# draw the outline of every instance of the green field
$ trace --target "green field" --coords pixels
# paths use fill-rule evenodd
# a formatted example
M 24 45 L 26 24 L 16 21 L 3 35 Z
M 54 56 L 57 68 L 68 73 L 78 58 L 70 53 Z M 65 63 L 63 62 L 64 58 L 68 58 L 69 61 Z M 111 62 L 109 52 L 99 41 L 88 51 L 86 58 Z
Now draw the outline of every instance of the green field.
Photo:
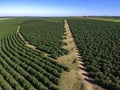
M 29 18 L 12 18 L 8 19 L 4 18 L 0 19 L 0 90 L 64 90 L 64 86 L 66 90 L 85 90 L 84 85 L 79 76 L 76 72 L 80 70 L 78 63 L 76 59 L 74 61 L 74 55 L 73 48 L 70 44 L 69 38 L 67 35 L 64 25 L 64 19 L 67 19 L 72 35 L 75 40 L 75 43 L 83 60 L 85 68 L 88 73 L 88 77 L 92 77 L 95 83 L 109 90 L 120 90 L 120 59 L 120 24 L 119 19 L 114 20 L 102 18 L 83 18 L 79 17 L 59 18 Z M 26 44 L 26 40 L 30 44 L 35 46 L 36 49 L 28 47 Z M 20 34 L 21 34 L 24 40 L 21 38 Z M 18 32 L 18 28 L 19 29 L 20 35 Z M 65 84 L 61 84 L 62 81 Z M 20 30 L 18 27 L 20 26 Z M 67 44 L 69 44 L 68 46 L 67 48 Z
M 64 21 L 62 19 L 58 22 L 51 22 L 50 20 L 46 21 L 42 20 L 28 20 L 21 23 L 21 26 L 20 31 L 23 37 L 33 45 L 34 45 L 39 49 L 42 51 L 46 52 L 51 55 L 49 56 L 53 58 L 58 58 L 56 57 L 69 53 L 69 52 L 61 47 L 66 44 L 61 41 L 65 38 L 63 37 L 65 32 L 64 25 Z
M 18 25 L 25 19 L 21 19 L 17 18 L 16 19 L 12 19 L 4 21 L 0 21 L 0 48 L 0 65 L 1 63 L 0 70 L 0 88 L 2 88 L 4 90 L 37 90 L 59 90 L 59 87 L 56 85 L 58 85 L 60 81 L 60 77 L 63 71 L 68 71 L 70 70 L 66 67 L 46 57 L 41 53 L 37 51 L 30 48 L 26 47 L 25 42 L 19 37 L 20 36 L 16 33 Z
M 108 20 L 107 21 L 100 19 L 70 19 L 68 20 L 69 24 L 69 25 L 74 37 L 80 53 L 82 54 L 85 64 L 85 65 L 87 68 L 86 70 L 89 72 L 89 76 L 94 78 L 95 82 L 104 87 L 106 87 L 110 89 L 111 90 L 119 90 L 120 88 L 120 64 L 120 43 L 120 23 L 116 22 L 112 22 Z

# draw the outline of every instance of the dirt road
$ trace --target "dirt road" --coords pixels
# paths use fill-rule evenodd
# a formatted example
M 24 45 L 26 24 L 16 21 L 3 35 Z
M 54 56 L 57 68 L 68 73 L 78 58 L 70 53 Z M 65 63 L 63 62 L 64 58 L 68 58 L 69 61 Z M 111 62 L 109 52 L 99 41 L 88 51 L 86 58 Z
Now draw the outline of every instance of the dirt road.
M 70 44 L 73 46 L 73 50 L 75 54 L 76 58 L 78 62 L 78 67 L 79 65 L 80 70 L 78 70 L 77 74 L 78 74 L 81 80 L 84 85 L 86 90 L 104 90 L 102 88 L 96 85 L 91 83 L 92 82 L 89 82 L 89 80 L 93 80 L 91 79 L 87 76 L 89 74 L 84 70 L 87 69 L 83 66 L 84 64 L 83 60 L 80 55 L 77 47 L 75 43 L 75 41 L 70 30 L 69 26 L 67 22 L 67 20 L 65 20 L 65 27 L 66 31 L 69 36 L 69 40 L 70 39 L 72 43 Z M 87 81 L 87 80 L 88 80 L 88 81 Z

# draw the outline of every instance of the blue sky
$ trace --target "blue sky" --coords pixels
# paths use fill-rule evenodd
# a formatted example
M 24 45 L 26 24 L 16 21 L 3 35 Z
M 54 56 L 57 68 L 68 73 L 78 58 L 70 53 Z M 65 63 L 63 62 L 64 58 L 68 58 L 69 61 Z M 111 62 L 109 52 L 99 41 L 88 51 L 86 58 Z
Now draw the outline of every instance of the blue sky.
M 120 0 L 0 0 L 0 16 L 75 16 L 92 15 L 103 15 L 116 16 L 120 16 Z

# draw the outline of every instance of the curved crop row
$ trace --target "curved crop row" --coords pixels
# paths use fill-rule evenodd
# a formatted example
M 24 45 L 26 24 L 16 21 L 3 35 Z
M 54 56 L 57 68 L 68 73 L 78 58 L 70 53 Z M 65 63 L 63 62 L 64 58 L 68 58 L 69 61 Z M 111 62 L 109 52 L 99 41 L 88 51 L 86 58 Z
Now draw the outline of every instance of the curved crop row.
M 7 47 L 6 48 L 7 43 L 4 44 L 5 47 L 3 48 L 2 48 L 4 53 L 8 56 L 9 59 L 7 59 L 7 64 L 8 62 L 10 66 L 17 72 L 30 82 L 32 85 L 40 90 L 43 88 L 43 89 L 47 90 L 46 87 L 44 87 L 42 83 L 38 81 L 35 77 L 29 74 L 24 68 L 19 65 L 21 63 L 17 61 L 20 61 L 15 57 L 13 57 L 15 56 L 10 53 L 12 52 L 9 52 L 9 47 Z M 6 40 L 6 39 L 5 38 L 5 40 Z M 5 48 L 5 49 L 4 50 L 4 48 Z M 19 64 L 18 65 L 18 63 L 19 63 Z
M 20 61 L 22 61 L 20 65 L 22 65 L 22 67 L 23 67 L 27 69 L 27 68 L 29 66 L 31 69 L 29 71 L 32 74 L 32 72 L 31 71 L 36 72 L 36 75 L 39 75 L 39 73 L 37 71 L 39 71 L 40 72 L 40 74 L 45 74 L 47 78 L 49 78 L 50 80 L 53 81 L 55 84 L 58 84 L 59 79 L 58 78 L 53 76 L 54 74 L 53 74 L 53 71 L 52 74 L 46 72 L 45 69 L 36 64 L 33 62 L 29 58 L 24 58 L 24 56 L 23 57 L 19 56 L 19 52 L 18 53 L 16 53 L 17 51 L 16 52 L 12 52 L 14 50 L 15 51 L 14 44 L 9 45 L 11 47 L 12 51 L 8 49 L 13 55 L 16 56 L 20 61 L 17 61 L 17 64 L 19 62 L 20 63 Z M 34 61 L 36 60 L 37 61 L 37 59 L 34 58 Z M 46 77 L 43 77 L 43 75 L 42 76 L 43 79 Z M 24 65 L 27 64 L 28 66 Z M 44 64 L 43 62 L 42 64 Z M 25 63 L 25 64 L 22 63 Z M 17 49 L 19 51 L 19 50 Z M 8 41 L 9 42 L 9 41 Z M 24 53 L 23 53 L 24 54 Z M 49 67 L 50 68 L 50 67 Z M 36 70 L 37 69 L 37 70 Z M 38 73 L 38 74 L 37 73 Z M 53 74 L 53 75 L 52 74 Z M 40 77 L 39 77 L 40 78 Z M 47 81 L 48 81 L 48 80 Z
M 69 67 L 68 69 L 67 67 L 60 64 L 50 59 L 43 56 L 40 52 L 36 51 L 24 46 L 24 43 L 22 46 L 20 42 L 22 42 L 22 39 L 21 41 L 19 37 L 16 33 L 15 35 L 12 35 L 13 41 L 15 41 L 16 45 L 17 43 L 17 47 L 19 50 L 23 50 L 21 51 L 26 53 L 26 54 L 38 59 L 40 62 L 43 62 L 48 65 L 52 67 L 61 72 L 62 70 L 62 69 L 66 71 L 69 71 Z
M 10 90 L 13 88 L 13 89 L 18 90 L 26 89 L 29 90 L 36 90 L 34 89 L 43 90 L 56 90 L 60 89 L 56 86 L 59 84 L 60 80 L 60 78 L 62 71 L 67 70 L 65 71 L 70 70 L 66 67 L 61 65 L 56 62 L 49 59 L 45 57 L 40 53 L 37 51 L 29 49 L 31 48 L 26 47 L 24 43 L 19 37 L 17 34 L 11 34 L 6 37 L 2 38 L 1 40 L 0 47 L 1 45 L 0 56 L 0 64 L 2 65 L 0 68 L 0 71 L 4 71 L 1 68 L 4 68 L 6 72 L 5 74 L 2 73 L 3 79 L 2 80 L 4 79 L 7 80 L 3 82 L 8 82 L 11 87 L 6 86 L 2 86 L 0 87 L 6 88 L 10 88 Z M 9 75 L 11 76 L 7 76 L 7 78 L 6 79 L 3 75 Z
M 20 45 L 21 44 L 17 42 L 13 42 L 15 41 L 15 37 L 14 39 L 12 38 L 11 40 L 13 49 L 17 49 L 16 52 L 17 52 L 23 56 L 27 57 L 28 58 L 32 57 L 33 58 L 36 60 L 36 58 L 38 62 L 39 60 L 41 63 L 45 63 L 47 65 L 52 67 L 53 68 L 57 68 L 55 69 L 59 72 L 62 72 L 64 68 L 62 68 L 52 63 L 48 60 L 44 59 L 46 58 L 42 59 L 43 58 L 39 56 L 42 56 L 39 54 L 35 55 L 33 51 L 33 53 L 31 52 L 29 51 L 31 50 L 26 49 Z M 14 35 L 11 36 L 14 37 Z M 25 56 L 26 53 L 27 56 Z M 25 54 L 22 53 L 24 52 Z M 17 43 L 17 44 L 16 45 L 16 43 Z M 23 48 L 24 48 L 24 49 L 23 50 Z M 26 51 L 24 51 L 24 50 L 25 50 Z

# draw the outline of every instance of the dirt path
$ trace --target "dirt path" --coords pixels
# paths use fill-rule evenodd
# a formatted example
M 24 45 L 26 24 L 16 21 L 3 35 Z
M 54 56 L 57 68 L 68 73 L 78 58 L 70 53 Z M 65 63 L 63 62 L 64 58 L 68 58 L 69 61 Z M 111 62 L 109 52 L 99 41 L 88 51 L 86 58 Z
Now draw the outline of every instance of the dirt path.
M 58 57 L 56 61 L 63 65 L 64 65 L 70 68 L 70 72 L 64 72 L 61 77 L 61 81 L 59 85 L 60 89 L 63 90 L 83 90 L 84 87 L 82 83 L 81 82 L 79 75 L 78 77 L 78 72 L 79 68 L 78 67 L 78 62 L 76 62 L 77 60 L 76 54 L 74 50 L 74 45 L 72 41 L 71 34 L 68 29 L 67 31 L 66 29 L 66 22 L 64 26 L 64 27 L 66 31 L 64 34 L 67 34 L 63 37 L 67 38 L 62 41 L 64 42 L 68 45 L 63 46 L 64 49 L 69 50 L 69 54 Z
M 19 30 L 20 30 L 20 24 L 17 28 L 17 32 L 15 33 L 19 33 L 18 34 L 23 41 L 25 42 L 26 46 L 33 49 L 42 53 L 47 57 L 51 56 L 50 55 L 37 49 L 37 47 L 33 45 L 29 44 L 29 42 L 25 40 L 23 36 L 22 35 Z
M 36 46 L 29 44 L 29 42 L 25 40 L 19 31 L 20 29 L 20 24 L 17 29 L 17 32 L 22 40 L 25 41 L 27 47 L 31 48 L 35 50 L 36 48 Z
M 67 22 L 67 20 L 65 20 L 65 26 L 66 32 L 69 38 L 69 42 L 71 42 L 71 45 L 73 50 L 72 50 L 74 53 L 76 59 L 78 63 L 79 68 L 80 68 L 77 73 L 79 75 L 80 79 L 84 85 L 85 89 L 88 90 L 104 90 L 102 88 L 96 85 L 91 83 L 90 81 L 89 83 L 89 80 L 93 80 L 86 76 L 89 74 L 84 70 L 87 69 L 83 66 L 84 64 L 83 60 L 80 55 L 77 47 L 75 43 L 75 41 L 70 30 L 69 26 Z
M 73 49 L 76 59 L 78 62 L 79 67 L 81 68 L 83 69 L 81 69 L 77 72 L 80 77 L 82 82 L 84 83 L 86 90 L 93 90 L 93 88 L 91 84 L 85 80 L 85 78 L 88 79 L 88 77 L 83 74 L 87 74 L 88 73 L 84 70 L 82 70 L 86 68 L 82 65 L 85 63 L 83 63 L 81 58 L 80 57 L 80 53 L 79 55 L 78 50 L 73 37 L 68 24 L 66 20 L 65 21 L 65 28 L 67 33 L 71 39 L 71 42 L 73 43 L 71 43 L 73 47 Z

